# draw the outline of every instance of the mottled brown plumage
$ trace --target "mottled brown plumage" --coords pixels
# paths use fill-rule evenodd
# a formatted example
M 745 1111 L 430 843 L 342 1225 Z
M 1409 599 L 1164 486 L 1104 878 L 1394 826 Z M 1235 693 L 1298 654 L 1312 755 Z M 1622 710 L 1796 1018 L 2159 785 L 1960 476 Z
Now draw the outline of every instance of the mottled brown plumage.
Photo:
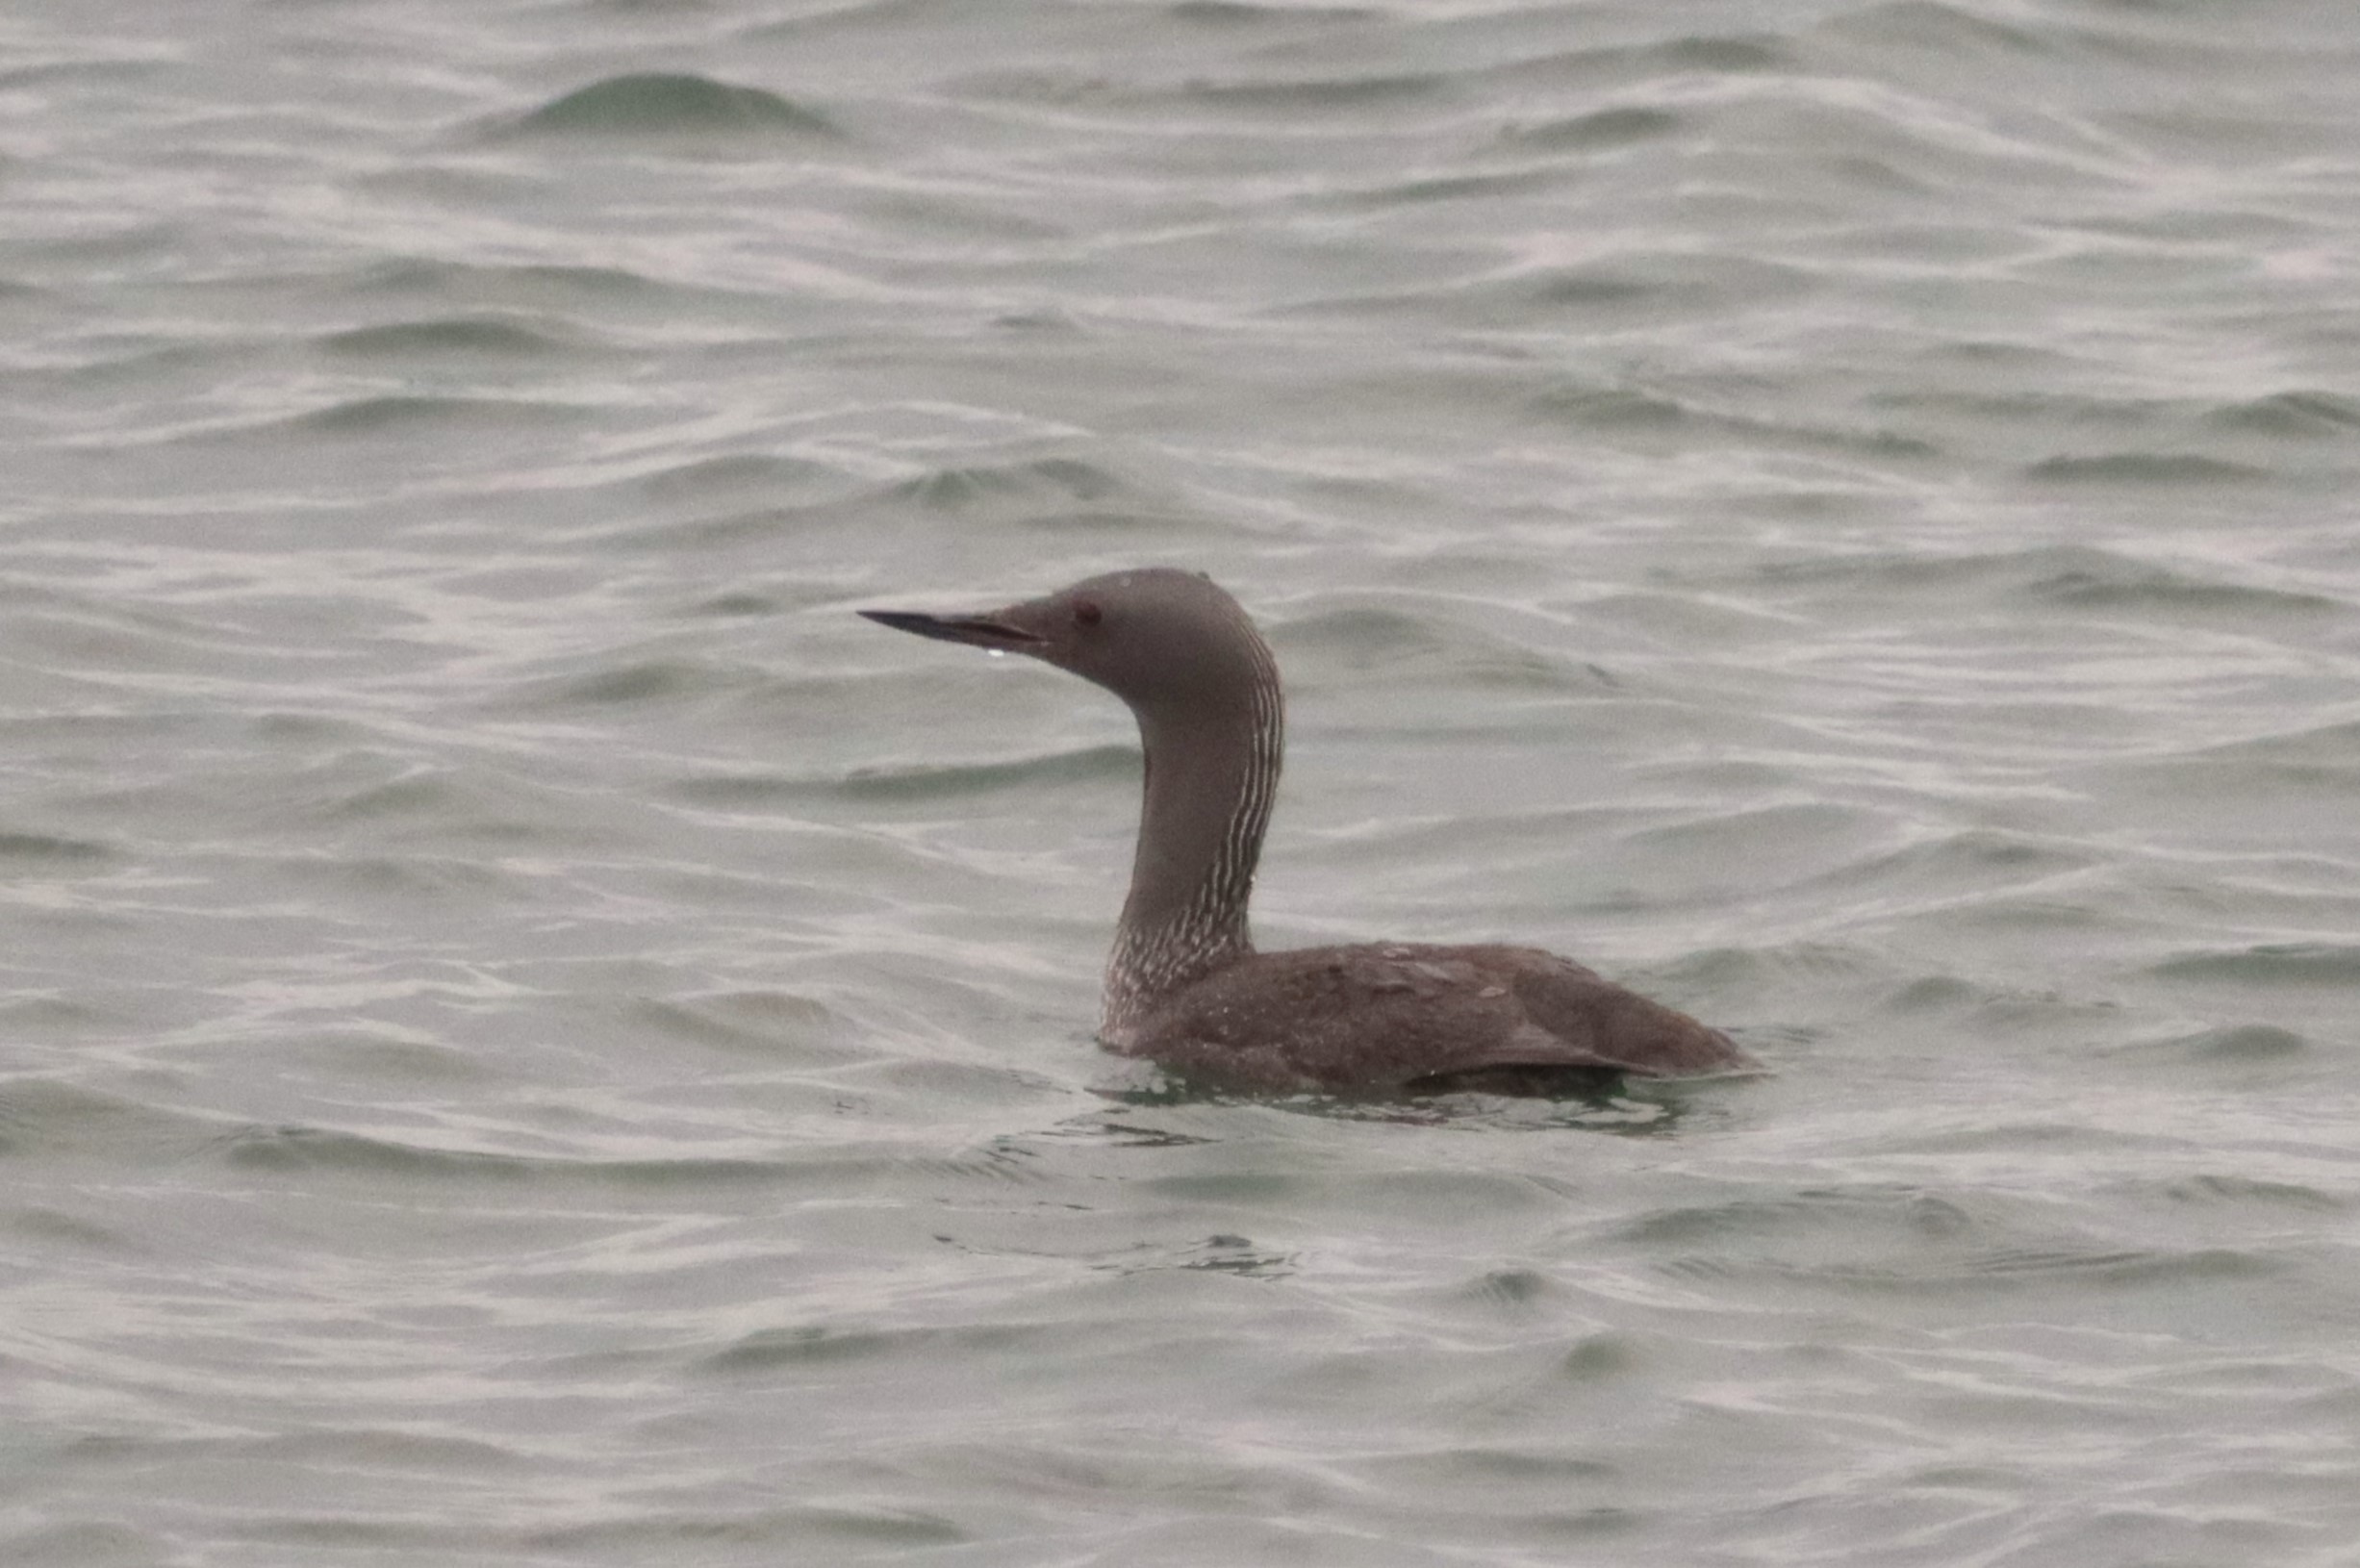
M 1748 1071 L 1757 1065 L 1724 1034 L 1543 949 L 1503 946 L 1358 945 L 1258 953 L 1248 936 L 1247 905 L 1283 752 L 1282 705 L 1275 660 L 1239 605 L 1199 573 L 1150 568 L 1090 579 L 1047 596 L 978 616 L 863 611 L 870 619 L 916 634 L 1027 654 L 1083 676 L 1122 696 L 1139 719 L 1146 767 L 1143 812 L 1131 883 L 1108 963 L 1099 1035 L 1108 1048 L 1208 1083 L 1254 1092 L 1419 1093 L 1460 1088 L 1544 1095 L 1593 1088 L 1620 1075 L 1681 1076 Z

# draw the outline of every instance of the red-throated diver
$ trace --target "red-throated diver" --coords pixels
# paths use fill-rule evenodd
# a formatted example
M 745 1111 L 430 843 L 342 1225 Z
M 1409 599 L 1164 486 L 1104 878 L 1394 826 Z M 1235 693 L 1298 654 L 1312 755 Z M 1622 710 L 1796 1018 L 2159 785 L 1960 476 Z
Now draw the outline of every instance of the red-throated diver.
M 1151 1059 L 1188 1077 L 1249 1091 L 1419 1092 L 1465 1087 L 1539 1094 L 1593 1085 L 1617 1074 L 1673 1076 L 1743 1071 L 1757 1065 L 1724 1034 L 1542 949 L 1508 946 L 1354 945 L 1258 953 L 1248 937 L 1248 902 L 1282 765 L 1282 724 L 1280 679 L 1271 651 L 1236 600 L 1201 574 L 1162 568 L 1113 572 L 1000 610 L 965 616 L 862 610 L 867 619 L 918 635 L 1028 655 L 1089 679 L 1126 700 L 1139 722 L 1145 764 L 1144 805 L 1131 880 L 1104 976 L 1099 1038 L 1115 1052 Z

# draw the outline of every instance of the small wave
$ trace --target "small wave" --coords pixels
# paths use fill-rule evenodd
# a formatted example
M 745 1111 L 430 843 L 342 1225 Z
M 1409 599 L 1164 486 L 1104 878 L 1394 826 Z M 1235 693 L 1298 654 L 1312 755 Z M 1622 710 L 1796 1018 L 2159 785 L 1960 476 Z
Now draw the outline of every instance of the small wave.
M 642 999 L 632 1005 L 633 1014 L 656 1032 L 694 1041 L 704 1046 L 767 1055 L 786 1050 L 800 1051 L 813 1041 L 838 1034 L 845 1025 L 833 1008 L 816 999 L 781 991 L 749 991 L 663 999 Z
M 350 286 L 361 296 L 497 298 L 511 299 L 529 308 L 547 308 L 555 292 L 580 296 L 582 303 L 602 312 L 618 300 L 662 292 L 679 292 L 678 287 L 625 268 L 598 266 L 534 264 L 516 266 L 495 266 L 419 257 L 401 257 L 370 265 L 357 275 Z
M 2360 427 L 2360 401 L 2327 392 L 2313 391 L 2291 391 L 2226 406 L 2206 415 L 2207 422 L 2225 429 L 2287 439 L 2347 438 Z
M 367 437 L 402 434 L 427 427 L 458 424 L 479 429 L 489 425 L 548 424 L 571 420 L 584 413 L 578 407 L 534 399 L 413 394 L 382 394 L 347 400 L 306 413 L 266 422 L 272 427 L 341 437 Z
M 1118 475 L 1088 462 L 1063 457 L 1026 462 L 941 468 L 889 487 L 887 498 L 934 510 L 954 511 L 1009 499 L 1036 500 L 1043 498 L 1093 501 L 1120 492 L 1125 484 Z
M 1531 126 L 1513 126 L 1503 132 L 1499 139 L 1506 145 L 1525 149 L 1556 151 L 1599 149 L 1620 146 L 1671 135 L 1688 122 L 1682 114 L 1669 110 L 1640 106 L 1611 108 Z
M 702 458 L 638 476 L 630 482 L 642 493 L 653 499 L 754 494 L 772 496 L 804 488 L 816 479 L 841 477 L 840 471 L 805 460 L 764 453 L 736 453 Z
M 1176 20 L 1212 27 L 1239 27 L 1264 25 L 1304 26 L 1366 21 L 1383 15 L 1383 12 L 1359 7 L 1249 4 L 1247 0 L 1178 0 L 1165 13 Z
M 1488 68 L 1481 74 L 1510 88 L 1535 88 L 1561 93 L 1568 84 L 1595 83 L 1602 88 L 1690 75 L 1753 75 L 1800 69 L 1799 59 L 1789 39 L 1771 34 L 1730 34 L 1726 35 L 1690 35 L 1654 41 L 1545 52 L 1523 57 Z
M 732 1378 L 768 1370 L 872 1359 L 927 1347 L 956 1347 L 966 1352 L 997 1358 L 1021 1350 L 1051 1353 L 1068 1329 L 1056 1323 L 1025 1325 L 982 1324 L 969 1326 L 860 1329 L 813 1325 L 757 1330 L 702 1358 L 697 1370 Z
M 1843 428 L 1715 411 L 1663 393 L 1624 387 L 1555 388 L 1535 396 L 1530 407 L 1538 415 L 1604 432 L 1638 435 L 1692 430 L 1781 446 L 1833 452 L 1882 460 L 1911 460 L 1941 456 L 1943 449 L 1930 441 L 1883 428 Z
M 2352 1206 L 2348 1199 L 2306 1185 L 2227 1175 L 2208 1174 L 2170 1181 L 2161 1188 L 2162 1195 L 2177 1204 L 2211 1206 L 2230 1204 L 2318 1212 L 2344 1212 Z
M 1996 51 L 2021 55 L 2043 55 L 2057 52 L 2058 44 L 2031 31 L 1933 0 L 1890 0 L 1837 18 L 1827 29 L 1834 36 L 1877 43 L 1945 52 Z
M 2257 614 L 2314 614 L 2346 612 L 2350 607 L 2323 595 L 2195 578 L 2186 572 L 2093 551 L 2093 560 L 2043 576 L 2027 586 L 2031 597 L 2081 607 L 2106 609 L 2151 609 L 2178 616 L 2211 612 L 2246 617 Z
M 53 1079 L 22 1076 L 0 1086 L 0 1155 L 49 1147 L 69 1148 L 85 1153 L 99 1151 L 176 1155 L 215 1125 L 196 1117 L 157 1109 L 131 1100 Z
M 49 864 L 89 864 L 114 859 L 117 851 L 97 841 L 33 833 L 0 832 L 0 862 Z
M 1129 746 L 1100 746 L 996 763 L 868 770 L 839 777 L 825 788 L 844 798 L 864 800 L 898 800 L 955 797 L 1023 786 L 1078 781 L 1094 781 L 1128 774 L 1136 769 L 1137 751 Z
M 2326 782 L 2360 776 L 2360 721 L 2347 721 L 2277 732 L 2155 759 L 2162 762 L 2194 762 L 2274 765 Z
M 2265 470 L 2252 466 L 2194 453 L 2125 451 L 2094 455 L 2060 455 L 2030 465 L 2021 471 L 2029 479 L 2051 483 L 2170 486 L 2214 485 L 2249 482 L 2269 477 Z
M 1443 73 L 1422 72 L 1401 74 L 1249 82 L 1201 82 L 1188 85 L 1187 97 L 1225 108 L 1297 111 L 1339 110 L 1396 105 L 1439 94 L 1452 80 Z
M 563 708 L 586 706 L 623 706 L 673 701 L 724 690 L 736 684 L 708 665 L 681 660 L 647 660 L 542 684 L 525 698 L 526 705 L 537 708 Z
M 2147 611 L 2176 620 L 2215 614 L 2248 627 L 2257 617 L 2315 617 L 2347 615 L 2355 606 L 2322 594 L 2201 576 L 2191 567 L 2160 564 L 2085 545 L 2042 545 L 2024 549 L 1950 554 L 1911 554 L 1880 551 L 1832 554 L 1813 561 L 1775 564 L 1762 570 L 1764 579 L 1782 584 L 1837 586 L 1852 596 L 1864 591 L 1913 596 L 1974 594 L 1994 602 L 2034 601 L 2104 611 Z
M 826 116 L 773 92 L 691 74 L 647 72 L 620 75 L 571 91 L 520 117 L 509 129 L 514 134 L 540 136 L 744 137 L 783 135 L 836 138 L 843 134 Z
M 1734 255 L 1640 253 L 1610 261 L 1519 270 L 1478 280 L 1460 290 L 1460 297 L 1487 313 L 1532 311 L 1555 317 L 1568 311 L 1595 313 L 1618 320 L 1640 311 L 1697 317 L 1728 308 L 1757 309 L 1772 301 L 1796 298 L 1820 287 L 1820 278 L 1809 268 L 1779 262 Z
M 220 1155 L 232 1168 L 284 1172 L 340 1170 L 370 1175 L 520 1179 L 529 1176 L 536 1162 L 519 1156 L 486 1151 L 437 1149 L 301 1125 L 246 1128 L 220 1141 Z
M 2242 948 L 2193 953 L 2164 961 L 2149 972 L 2164 978 L 2248 983 L 2269 987 L 2360 987 L 2360 946 L 2337 943 L 2258 944 Z
M 2240 1063 L 2276 1060 L 2306 1053 L 2312 1044 L 2303 1036 L 2292 1030 L 2266 1024 L 2242 1024 L 2208 1029 L 2164 1042 L 2164 1049 L 2193 1056 Z
M 1305 198 L 1308 206 L 1359 210 L 1458 200 L 1539 193 L 1562 185 L 1572 176 L 1563 168 L 1553 165 L 1498 172 L 1422 176 L 1338 189 Z
M 510 358 L 539 357 L 566 352 L 577 345 L 559 334 L 519 321 L 497 317 L 447 317 L 393 323 L 338 331 L 317 341 L 321 350 L 341 356 L 368 359 L 425 357 L 444 359 L 456 355 L 478 355 Z
M 389 1176 L 417 1178 L 520 1181 L 548 1176 L 587 1178 L 639 1188 L 670 1188 L 692 1182 L 775 1179 L 791 1168 L 776 1161 L 723 1156 L 696 1159 L 605 1159 L 522 1155 L 489 1150 L 444 1148 L 303 1125 L 248 1127 L 214 1142 L 218 1157 L 234 1168 L 250 1171 L 305 1174 L 341 1172 L 369 1177 Z

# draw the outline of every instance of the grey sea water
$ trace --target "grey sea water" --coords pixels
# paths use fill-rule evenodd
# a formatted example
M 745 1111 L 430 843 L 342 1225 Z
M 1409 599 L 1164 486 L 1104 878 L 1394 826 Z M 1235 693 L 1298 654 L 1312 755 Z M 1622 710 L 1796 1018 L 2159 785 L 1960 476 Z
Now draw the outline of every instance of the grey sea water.
M 2311 0 L 1847 0 L 1332 5 L 1165 0 L 14 4 L 0 20 L 0 1558 L 11 1564 L 1920 1564 L 2104 1568 L 2360 1562 L 2360 33 Z M 1269 1103 L 1187 1094 L 1092 1045 L 1096 975 L 1127 870 L 1138 763 L 1120 706 L 1053 672 L 889 635 L 851 609 L 980 605 L 1144 561 L 1208 569 L 1261 618 L 1290 680 L 1292 754 L 1257 905 L 1263 941 L 1509 939 L 1549 945 L 1736 1030 L 1774 1075 L 1582 1102 Z

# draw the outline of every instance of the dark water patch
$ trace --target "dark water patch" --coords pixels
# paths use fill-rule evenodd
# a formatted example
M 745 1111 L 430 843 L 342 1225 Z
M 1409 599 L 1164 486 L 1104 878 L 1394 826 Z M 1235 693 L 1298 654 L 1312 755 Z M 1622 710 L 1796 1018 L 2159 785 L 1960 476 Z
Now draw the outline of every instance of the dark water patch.
M 1379 1481 L 1423 1492 L 1439 1485 L 1445 1495 L 1459 1496 L 1504 1488 L 1552 1490 L 1622 1478 L 1626 1468 L 1611 1461 L 1542 1448 L 1511 1448 L 1465 1443 L 1445 1448 L 1374 1455 L 1355 1467 Z
M 0 1211 L 0 1231 L 27 1248 L 60 1249 L 75 1252 L 127 1255 L 144 1251 L 130 1236 L 63 1210 L 38 1204 L 26 1204 Z M 6 1140 L 0 1140 L 0 1152 L 6 1152 Z
M 1590 151 L 1621 146 L 1672 135 L 1688 123 L 1687 116 L 1668 110 L 1639 106 L 1624 106 L 1527 126 L 1510 126 L 1498 137 L 1502 144 L 1519 149 L 1546 151 Z
M 641 659 L 580 674 L 527 683 L 510 694 L 507 702 L 520 710 L 546 713 L 581 709 L 626 708 L 687 703 L 760 684 L 760 673 L 749 670 L 734 670 L 701 661 L 679 659 Z
M 2267 470 L 2245 464 L 2197 454 L 2129 451 L 2088 456 L 2063 455 L 2037 462 L 2020 470 L 2026 478 L 2039 482 L 2076 485 L 2103 485 L 2182 487 L 2244 484 L 2271 477 Z
M 1913 845 L 1878 857 L 1869 865 L 1842 870 L 1833 875 L 1847 879 L 1865 872 L 1881 877 L 1890 876 L 1918 888 L 2006 885 L 2018 888 L 2029 880 L 2043 880 L 2082 872 L 2101 863 L 2099 853 L 2084 846 L 1976 827 L 1946 834 L 1930 842 Z
M 840 139 L 843 132 L 824 114 L 772 92 L 694 74 L 641 72 L 612 77 L 571 91 L 520 117 L 508 128 L 510 133 L 532 136 L 732 139 L 780 137 Z
M 2236 1065 L 2266 1064 L 2304 1055 L 2315 1050 L 2313 1042 L 2297 1032 L 2274 1025 L 2250 1024 L 2220 1026 L 2132 1047 L 2135 1051 L 2153 1051 Z
M 593 1523 L 530 1530 L 517 1538 L 534 1561 L 553 1553 L 566 1561 L 620 1560 L 635 1562 L 699 1562 L 724 1560 L 712 1554 L 756 1552 L 764 1562 L 811 1561 L 813 1550 L 858 1552 L 861 1556 L 817 1560 L 850 1562 L 869 1559 L 875 1549 L 901 1554 L 973 1543 L 975 1537 L 945 1515 L 881 1504 L 873 1505 L 800 1504 L 720 1513 L 668 1501 L 650 1509 L 616 1513 Z
M 1080 319 L 1068 311 L 1053 305 L 1008 312 L 993 316 L 990 324 L 1002 330 L 1024 334 L 1038 334 L 1044 337 L 1078 337 L 1085 335 L 1087 330 Z
M 1829 159 L 1824 167 L 1848 185 L 1865 191 L 1910 196 L 1924 196 L 1941 193 L 1943 188 L 1936 179 L 1909 171 L 1890 158 L 1859 154 Z M 1871 241 L 1881 248 L 1916 250 L 1922 254 L 1937 254 L 1948 244 L 1971 260 L 1983 260 L 1994 242 L 1990 235 L 1977 231 L 1932 229 L 1905 230 L 1896 225 L 1880 224 Z
M 1625 271 L 1602 266 L 1580 266 L 1553 269 L 1544 276 L 1526 280 L 1515 291 L 1530 303 L 1550 307 L 1583 308 L 1616 305 L 1644 300 L 1668 291 L 1662 283 Z
M 1690 423 L 1694 416 L 1688 405 L 1672 396 L 1626 388 L 1560 388 L 1535 394 L 1531 405 L 1535 411 L 1580 425 L 1606 431 L 1630 431 L 1671 432 Z
M 1722 36 L 1688 36 L 1651 45 L 1638 52 L 1641 59 L 1652 61 L 1677 69 L 1728 74 L 1750 74 L 1783 69 L 1794 63 L 1796 56 L 1789 40 L 1775 35 L 1730 35 Z
M 69 1153 L 105 1153 L 115 1159 L 134 1151 L 172 1159 L 215 1130 L 216 1124 L 54 1079 L 21 1075 L 0 1084 L 0 1158 L 38 1152 L 53 1156 Z
M 1789 38 L 1769 33 L 1737 33 L 1717 35 L 1693 34 L 1639 42 L 1609 44 L 1520 56 L 1474 74 L 1510 90 L 1535 89 L 1561 100 L 1570 88 L 1586 88 L 1593 97 L 1630 91 L 1634 85 L 1688 76 L 1754 75 L 1800 70 L 1805 63 Z
M 547 426 L 578 420 L 586 411 L 579 407 L 542 400 L 427 394 L 381 394 L 353 399 L 293 417 L 265 420 L 262 427 L 340 438 L 399 437 L 444 430 L 478 434 L 489 427 Z
M 1237 1205 L 1246 1209 L 1285 1208 L 1303 1200 L 1319 1185 L 1306 1176 L 1273 1171 L 1215 1171 L 1147 1177 L 1140 1186 L 1157 1197 L 1194 1204 Z
M 1776 1236 L 1825 1236 L 1865 1251 L 1876 1248 L 1878 1234 L 1947 1242 L 1982 1228 L 1964 1207 L 1938 1195 L 1901 1187 L 1860 1189 L 1818 1189 L 1783 1198 L 1742 1199 L 1656 1211 L 1624 1223 L 1616 1231 L 1617 1238 L 1644 1250 L 1707 1246 L 1719 1241 L 1754 1242 Z
M 1258 4 L 1244 0 L 1180 0 L 1167 7 L 1165 13 L 1176 20 L 1208 27 L 1240 28 L 1279 25 L 1290 27 L 1306 25 L 1319 26 L 1377 20 L 1384 14 L 1381 11 L 1354 6 Z
M 755 1331 L 696 1362 L 697 1373 L 732 1378 L 761 1373 L 865 1362 L 914 1352 L 946 1352 L 1002 1356 L 1017 1352 L 1053 1353 L 1068 1331 L 1060 1325 L 980 1325 L 867 1329 L 815 1324 Z
M 1608 1330 L 1583 1337 L 1561 1357 L 1556 1371 L 1560 1379 L 1583 1385 L 1617 1380 L 1639 1369 L 1642 1363 L 1637 1341 L 1631 1335 Z
M 1488 1271 L 1460 1286 L 1455 1294 L 1468 1302 L 1510 1317 L 1525 1317 L 1538 1312 L 1547 1305 L 1561 1301 L 1565 1294 L 1549 1276 L 1533 1269 L 1506 1267 Z
M 2317 1213 L 2342 1213 L 2354 1207 L 2350 1200 L 2307 1185 L 2260 1179 L 2237 1175 L 2206 1174 L 2165 1182 L 2157 1191 L 2174 1204 L 2211 1208 L 2228 1206 Z
M 2258 615 L 2346 613 L 2353 607 L 2325 595 L 2198 578 L 2186 571 L 2090 550 L 2072 565 L 2043 574 L 2026 585 L 2031 597 L 2079 608 L 2151 611 L 2177 619 L 2198 614 L 2216 614 L 2241 620 Z
M 2231 405 L 2207 414 L 2205 422 L 2229 430 L 2293 440 L 2344 439 L 2360 430 L 2360 400 L 2321 391 L 2292 391 Z
M 699 601 L 690 609 L 689 614 L 719 619 L 763 617 L 775 615 L 787 608 L 780 600 L 761 594 L 749 592 L 732 592 Z
M 594 311 L 623 302 L 700 294 L 712 290 L 687 290 L 636 271 L 609 266 L 532 264 L 516 266 L 494 266 L 418 257 L 400 257 L 368 265 L 349 285 L 350 291 L 368 297 L 400 297 L 513 299 L 527 304 L 567 302 Z
M 1957 1272 L 1958 1278 L 2008 1286 L 2026 1280 L 2084 1280 L 2106 1287 L 2175 1288 L 2217 1279 L 2246 1280 L 2271 1277 L 2281 1272 L 2277 1263 L 2256 1252 L 2221 1247 L 2182 1250 L 2068 1248 L 2005 1249 L 1978 1254 Z
M 556 1178 L 643 1192 L 692 1190 L 717 1184 L 777 1181 L 794 1176 L 796 1167 L 776 1161 L 722 1157 L 706 1159 L 593 1159 L 555 1155 L 527 1155 L 482 1150 L 447 1149 L 303 1125 L 249 1127 L 212 1142 L 214 1153 L 231 1169 L 311 1178 L 340 1175 L 375 1182 L 391 1177 L 408 1180 L 517 1182 Z M 861 1173 L 861 1179 L 875 1179 L 875 1163 L 851 1159 L 830 1166 L 830 1174 Z
M 1251 1279 L 1271 1279 L 1288 1277 L 1297 1271 L 1298 1261 L 1294 1253 L 1260 1247 L 1242 1235 L 1216 1233 L 1152 1267 L 1221 1274 Z M 1109 1265 L 1124 1274 L 1138 1274 L 1143 1267 L 1135 1263 Z
M 504 358 L 539 358 L 572 351 L 578 342 L 549 328 L 504 317 L 456 316 L 387 324 L 334 332 L 317 341 L 323 351 L 343 357 L 365 359 L 451 358 L 458 355 Z
M 2360 945 L 2314 942 L 2257 945 L 2242 948 L 2186 954 L 2153 966 L 2149 972 L 2161 978 L 2252 985 L 2267 989 L 2329 987 L 2360 989 Z
M 0 831 L 0 864 L 12 864 L 26 868 L 77 866 L 89 869 L 116 858 L 118 851 L 111 846 L 92 840 L 34 833 Z
M 1822 286 L 1817 274 L 1803 267 L 1759 258 L 1719 254 L 1634 254 L 1612 260 L 1531 269 L 1488 278 L 1462 287 L 1458 300 L 1492 312 L 1535 313 L 1525 319 L 1562 318 L 1564 313 L 1594 314 L 1606 319 L 1626 319 L 1637 315 L 1688 316 L 1717 310 L 1750 311 L 1786 304 Z

